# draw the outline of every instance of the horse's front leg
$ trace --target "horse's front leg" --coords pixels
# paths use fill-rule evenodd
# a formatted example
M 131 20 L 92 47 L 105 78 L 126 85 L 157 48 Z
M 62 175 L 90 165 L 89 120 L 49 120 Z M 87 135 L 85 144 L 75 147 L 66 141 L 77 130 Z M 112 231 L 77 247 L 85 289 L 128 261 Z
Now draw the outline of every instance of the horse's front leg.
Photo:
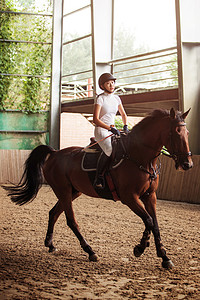
M 165 248 L 164 247 L 161 241 L 161 239 L 160 232 L 156 215 L 156 204 L 157 198 L 155 192 L 145 197 L 142 200 L 144 204 L 146 209 L 151 216 L 153 220 L 153 226 L 152 230 L 154 237 L 157 254 L 157 256 L 162 258 L 162 265 L 163 267 L 168 269 L 173 267 L 174 266 L 171 260 L 167 257 Z
M 157 254 L 157 256 L 162 258 L 162 267 L 167 268 L 165 269 L 169 269 L 173 267 L 174 267 L 174 265 L 171 260 L 167 257 L 165 248 L 161 241 L 160 233 L 158 224 L 157 219 L 155 214 L 154 221 L 154 227 L 152 231 L 154 236 L 155 243 Z
M 145 225 L 145 230 L 143 233 L 142 239 L 141 240 L 139 244 L 135 246 L 134 251 L 134 255 L 137 257 L 141 256 L 144 251 L 147 248 L 145 247 L 149 247 L 149 243 L 151 231 L 153 229 L 154 223 L 153 225 L 153 220 L 152 218 L 145 208 L 138 196 L 131 195 L 128 198 L 126 194 L 126 200 L 121 202 L 127 205 L 130 209 L 142 219 Z

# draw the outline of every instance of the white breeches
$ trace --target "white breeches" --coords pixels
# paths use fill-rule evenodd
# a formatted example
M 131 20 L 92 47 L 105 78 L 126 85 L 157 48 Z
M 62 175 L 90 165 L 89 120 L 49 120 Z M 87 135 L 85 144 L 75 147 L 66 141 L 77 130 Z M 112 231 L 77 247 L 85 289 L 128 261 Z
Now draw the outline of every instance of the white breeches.
M 99 127 L 95 127 L 94 133 L 95 137 L 96 140 L 106 155 L 109 156 L 111 155 L 112 151 L 111 136 L 105 139 L 104 138 L 112 134 L 111 131 L 109 131 L 106 129 Z M 105 140 L 101 141 L 99 141 L 103 139 Z

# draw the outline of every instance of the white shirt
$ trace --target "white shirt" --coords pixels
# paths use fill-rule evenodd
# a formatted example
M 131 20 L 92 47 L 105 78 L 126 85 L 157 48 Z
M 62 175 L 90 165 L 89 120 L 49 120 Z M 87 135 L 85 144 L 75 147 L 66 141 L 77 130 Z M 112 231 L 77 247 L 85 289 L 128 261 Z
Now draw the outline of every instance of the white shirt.
M 114 125 L 115 123 L 115 117 L 117 113 L 118 109 L 118 107 L 121 103 L 121 100 L 119 96 L 112 93 L 113 94 L 109 94 L 105 92 L 96 97 L 95 104 L 99 104 L 101 107 L 100 113 L 99 115 L 99 119 L 107 125 Z

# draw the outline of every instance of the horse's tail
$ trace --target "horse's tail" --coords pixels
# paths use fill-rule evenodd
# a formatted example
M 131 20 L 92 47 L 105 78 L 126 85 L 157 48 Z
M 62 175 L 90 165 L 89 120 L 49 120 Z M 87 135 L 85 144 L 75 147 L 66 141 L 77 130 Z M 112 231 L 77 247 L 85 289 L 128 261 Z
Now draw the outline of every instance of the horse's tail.
M 38 192 L 43 182 L 42 167 L 48 154 L 52 153 L 55 150 L 49 146 L 45 145 L 41 145 L 37 147 L 30 153 L 30 154 L 28 158 L 25 163 L 25 168 L 22 177 L 20 181 L 17 185 L 11 186 L 3 186 L 3 188 L 9 192 L 8 194 L 13 202 L 19 205 L 22 205 L 29 202 L 33 201 L 37 195 Z

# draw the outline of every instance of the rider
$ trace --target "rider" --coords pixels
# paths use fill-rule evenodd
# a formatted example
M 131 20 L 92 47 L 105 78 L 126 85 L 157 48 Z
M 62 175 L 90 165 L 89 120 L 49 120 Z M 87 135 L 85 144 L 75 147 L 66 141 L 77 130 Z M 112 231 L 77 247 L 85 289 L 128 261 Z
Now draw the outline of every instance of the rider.
M 115 117 L 118 111 L 121 115 L 124 126 L 124 130 L 127 134 L 128 130 L 127 121 L 127 116 L 122 104 L 121 100 L 118 95 L 114 95 L 115 83 L 116 78 L 112 74 L 108 73 L 103 73 L 99 78 L 99 86 L 104 92 L 96 98 L 94 106 L 93 121 L 95 124 L 95 128 L 94 133 L 95 137 L 103 151 L 98 162 L 95 181 L 94 182 L 94 186 L 103 189 L 105 184 L 103 176 L 108 162 L 112 152 L 111 135 L 112 133 L 116 135 L 120 136 L 120 132 L 115 128 L 114 123 Z

